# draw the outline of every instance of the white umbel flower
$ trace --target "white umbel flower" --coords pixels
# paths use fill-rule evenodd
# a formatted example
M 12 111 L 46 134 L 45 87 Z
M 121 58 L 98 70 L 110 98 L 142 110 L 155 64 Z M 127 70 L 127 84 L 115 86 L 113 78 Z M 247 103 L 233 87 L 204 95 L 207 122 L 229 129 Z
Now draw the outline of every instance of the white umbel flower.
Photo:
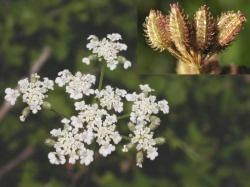
M 70 81 L 72 77 L 73 76 L 69 70 L 66 69 L 58 73 L 58 77 L 55 79 L 55 83 L 58 84 L 59 87 L 62 87 Z
M 18 89 L 14 90 L 8 87 L 5 91 L 6 94 L 5 99 L 13 105 L 14 105 L 18 96 L 22 95 L 22 98 L 23 102 L 27 104 L 29 108 L 34 114 L 41 110 L 41 107 L 47 97 L 47 94 L 48 90 L 53 90 L 54 85 L 53 81 L 46 78 L 42 79 L 44 80 L 40 80 L 40 76 L 36 74 L 32 74 L 30 80 L 27 78 L 23 79 L 18 82 Z M 25 121 L 24 116 L 20 116 L 21 121 Z
M 60 164 L 65 164 L 66 160 L 64 156 L 62 155 L 57 155 L 57 153 L 55 152 L 50 152 L 48 155 L 49 160 L 51 164 L 59 165 Z
M 135 147 L 137 151 L 137 166 L 142 168 L 142 164 L 144 155 L 145 154 L 148 159 L 153 160 L 158 156 L 158 148 L 155 146 L 165 141 L 162 137 L 154 139 L 154 131 L 160 124 L 160 119 L 156 116 L 161 110 L 164 114 L 169 113 L 169 108 L 167 100 L 162 100 L 157 102 L 156 97 L 149 94 L 154 90 L 147 85 L 140 85 L 140 90 L 141 89 L 142 93 L 136 94 L 138 93 L 127 94 L 126 97 L 127 101 L 132 102 L 132 111 L 130 114 L 130 123 L 127 125 L 132 133 L 129 136 L 131 140 L 130 140 L 129 144 L 123 146 L 123 152 L 127 152 L 131 147 Z
M 133 65 L 132 64 L 130 61 L 126 60 L 125 60 L 123 64 L 124 69 L 128 69 L 129 68 Z
M 165 143 L 164 137 L 155 137 L 155 131 L 161 123 L 160 118 L 156 115 L 160 112 L 166 114 L 170 112 L 167 100 L 157 100 L 156 96 L 152 95 L 153 90 L 148 84 L 140 85 L 140 93 L 129 93 L 125 90 L 109 86 L 109 85 L 102 89 L 102 82 L 99 83 L 98 90 L 94 87 L 96 80 L 94 75 L 77 72 L 73 75 L 68 69 L 59 72 L 55 82 L 60 87 L 64 87 L 70 98 L 73 99 L 76 114 L 70 117 L 61 120 L 63 127 L 50 130 L 51 138 L 47 139 L 46 144 L 53 147 L 53 151 L 48 154 L 49 163 L 57 165 L 68 163 L 73 164 L 79 163 L 87 166 L 93 162 L 95 151 L 104 157 L 108 156 L 117 150 L 122 141 L 128 141 L 123 146 L 122 151 L 127 152 L 133 148 L 136 150 L 136 165 L 141 168 L 145 157 L 153 161 L 158 155 L 158 145 Z M 37 74 L 33 74 L 30 79 L 26 78 L 19 81 L 17 89 L 6 88 L 5 93 L 5 98 L 11 105 L 15 104 L 18 97 L 22 96 L 23 102 L 29 105 L 24 108 L 20 117 L 20 121 L 25 121 L 30 112 L 37 113 L 41 108 L 48 109 L 52 109 L 52 105 L 46 101 L 48 91 L 54 88 L 54 81 L 44 78 L 42 81 Z M 112 33 L 101 39 L 94 35 L 89 36 L 87 47 L 92 53 L 91 55 L 82 59 L 83 63 L 88 65 L 95 60 L 102 62 L 111 70 L 116 69 L 119 64 L 125 69 L 131 67 L 131 62 L 124 57 L 119 53 L 127 50 L 127 45 L 121 42 L 122 38 L 120 34 Z M 127 128 L 131 132 L 127 135 L 122 136 L 118 130 L 118 124 L 125 124 L 119 122 L 129 117 Z M 124 112 L 126 106 L 126 111 L 130 109 L 131 113 Z M 100 76 L 100 81 L 104 79 Z
M 86 101 L 79 101 L 81 102 L 77 102 L 74 104 L 75 108 L 76 111 L 85 110 L 87 106 L 85 102 Z
M 149 85 L 140 85 L 140 89 L 142 90 L 142 93 L 138 94 L 134 92 L 133 94 L 127 94 L 126 97 L 127 101 L 129 101 L 133 103 L 132 106 L 132 111 L 130 115 L 130 121 L 136 124 L 148 124 L 146 123 L 150 122 L 150 117 L 151 115 L 159 113 L 159 111 L 162 111 L 163 113 L 167 113 L 169 112 L 168 108 L 168 104 L 166 100 L 159 101 L 157 104 L 156 97 L 157 96 L 149 95 L 150 92 L 155 91 L 148 86 Z
M 84 96 L 82 95 L 87 95 L 87 96 L 94 93 L 94 90 L 92 89 L 91 88 L 93 84 L 94 84 L 96 79 L 95 76 L 89 74 L 83 75 L 79 72 L 77 72 L 71 79 L 71 80 L 66 87 L 66 92 L 69 93 L 71 98 L 76 99 L 80 99 Z
M 110 86 L 106 86 L 105 89 L 101 90 L 102 91 L 97 90 L 95 91 L 96 97 L 97 98 L 98 98 L 102 107 L 106 107 L 109 110 L 115 109 L 113 110 L 117 112 L 120 113 L 123 111 L 123 105 L 122 98 L 124 98 L 125 97 L 127 93 L 126 90 L 119 89 L 117 88 L 115 89 Z
M 115 146 L 114 146 L 111 144 L 106 144 L 102 146 L 101 146 L 99 150 L 99 153 L 105 157 L 109 155 L 114 151 L 115 151 Z
M 23 102 L 27 103 L 30 109 L 34 114 L 38 112 L 40 110 L 45 98 L 47 98 L 47 94 L 46 94 L 48 90 L 53 90 L 54 82 L 45 77 L 43 81 L 38 80 L 40 79 L 40 76 L 36 74 L 32 74 L 34 75 L 31 75 L 31 79 L 30 81 L 26 78 L 18 82 L 20 92 L 22 93 L 23 101 Z
M 82 164 L 89 165 L 93 160 L 93 154 L 91 150 L 87 149 L 82 141 L 81 132 L 80 134 L 79 128 L 75 128 L 69 124 L 65 124 L 63 129 L 54 129 L 50 132 L 53 137 L 57 138 L 57 140 L 54 144 L 53 147 L 55 148 L 55 152 L 50 152 L 48 156 L 51 164 L 64 164 L 68 159 L 68 163 L 73 164 L 75 164 L 78 159 Z M 57 159 L 60 158 L 60 160 Z
M 95 84 L 96 78 L 94 75 L 87 74 L 83 74 L 80 72 L 78 72 L 74 75 L 72 75 L 68 70 L 64 70 L 60 72 L 59 72 L 55 82 L 61 87 L 66 85 L 66 92 L 69 93 L 70 97 L 71 98 L 76 100 L 79 99 L 83 98 L 84 95 L 88 96 L 94 93 L 94 91 L 91 87 Z
M 151 88 L 150 88 L 148 84 L 144 84 L 146 85 L 139 85 L 140 88 L 142 92 L 147 93 L 149 93 L 155 90 Z
M 133 100 L 132 111 L 130 115 L 130 119 L 133 123 L 137 124 L 141 124 L 141 123 L 145 124 L 150 121 L 150 117 L 152 114 L 156 114 L 159 112 L 159 108 L 156 102 L 156 97 L 154 96 L 147 96 L 143 93 L 142 93 L 135 96 L 135 94 L 127 96 L 128 101 L 132 98 Z
M 94 151 L 93 151 L 89 149 L 83 149 L 79 151 L 80 159 L 80 164 L 83 164 L 87 166 L 92 162 L 93 162 L 94 158 Z
M 139 151 L 142 150 L 146 151 L 150 148 L 154 146 L 156 143 L 153 138 L 153 133 L 150 128 L 146 127 L 143 125 L 136 125 L 134 130 L 133 133 L 134 134 L 131 139 L 131 143 L 136 145 L 136 149 Z
M 63 119 L 62 122 L 64 124 L 64 128 L 55 129 L 51 130 L 51 134 L 53 139 L 55 139 L 54 147 L 55 151 L 51 153 L 49 159 L 52 164 L 60 164 L 57 158 L 64 158 L 69 161 L 67 162 L 73 164 L 77 162 L 75 161 L 80 161 L 81 164 L 89 165 L 93 160 L 94 152 L 86 147 L 90 145 L 95 141 L 100 147 L 98 152 L 105 157 L 111 154 L 115 149 L 115 145 L 119 143 L 122 138 L 116 128 L 117 117 L 114 115 L 110 115 L 105 109 L 100 109 L 97 104 L 89 105 L 85 104 L 82 100 L 81 102 L 76 102 L 75 105 L 79 111 L 79 115 L 70 117 L 70 119 Z
M 148 127 L 147 127 L 143 124 L 139 124 L 141 125 L 136 125 L 134 129 L 130 135 L 131 141 L 129 144 L 129 146 L 128 145 L 124 145 L 123 150 L 123 152 L 127 152 L 128 151 L 128 147 L 136 146 L 135 147 L 138 152 L 137 155 L 137 165 L 138 167 L 142 167 L 143 157 L 143 153 L 146 153 L 148 159 L 153 160 L 158 156 L 158 149 L 154 146 L 156 146 L 156 142 L 153 136 L 154 136 L 154 134 L 152 130 Z M 139 154 L 139 158 L 138 156 Z
M 20 95 L 20 92 L 17 90 L 12 89 L 10 88 L 6 88 L 5 91 L 6 96 L 5 94 L 5 100 L 7 101 L 12 105 L 14 105 L 17 99 Z
M 161 100 L 163 101 L 159 101 L 158 104 L 160 110 L 165 114 L 169 113 L 169 106 L 167 101 L 165 100 Z
M 154 160 L 158 155 L 158 152 L 156 147 L 151 147 L 147 149 L 147 156 L 150 160 Z
M 121 35 L 117 33 L 112 33 L 114 34 L 108 34 L 107 37 L 109 39 L 114 42 L 114 41 L 118 41 L 122 39 Z
M 122 51 L 126 51 L 127 49 L 127 45 L 119 41 L 122 39 L 121 35 L 117 33 L 112 33 L 114 34 L 109 34 L 104 38 L 100 39 L 96 36 L 91 34 L 88 38 L 89 42 L 86 46 L 93 54 L 92 55 L 88 57 L 84 57 L 82 60 L 83 63 L 89 65 L 90 63 L 93 59 L 97 59 L 99 61 L 104 61 L 107 63 L 107 67 L 111 70 L 112 70 L 116 69 L 118 64 L 123 64 L 125 70 L 126 69 L 130 67 L 131 67 L 131 62 L 129 61 L 124 57 L 118 54 Z

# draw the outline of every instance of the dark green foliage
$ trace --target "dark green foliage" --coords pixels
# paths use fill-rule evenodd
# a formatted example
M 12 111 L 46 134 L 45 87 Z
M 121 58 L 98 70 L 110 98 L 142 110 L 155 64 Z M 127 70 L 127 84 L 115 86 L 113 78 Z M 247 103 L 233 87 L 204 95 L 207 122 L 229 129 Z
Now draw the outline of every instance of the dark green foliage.
M 15 158 L 26 147 L 31 145 L 34 149 L 34 154 L 0 179 L 0 186 L 41 187 L 95 186 L 114 187 L 120 186 L 143 187 L 240 187 L 248 187 L 250 183 L 249 175 L 250 151 L 249 123 L 250 105 L 250 84 L 249 77 L 219 77 L 203 76 L 199 77 L 177 76 L 138 76 L 137 71 L 152 74 L 166 73 L 173 63 L 166 63 L 169 55 L 153 53 L 149 47 L 142 48 L 144 38 L 139 34 L 140 43 L 138 47 L 138 64 L 134 64 L 132 71 L 125 71 L 121 69 L 113 72 L 107 71 L 105 83 L 135 91 L 139 83 L 147 83 L 156 90 L 159 98 L 167 98 L 170 105 L 170 114 L 162 117 L 162 124 L 157 133 L 167 138 L 167 143 L 159 148 L 159 156 L 154 162 L 146 161 L 142 170 L 135 167 L 135 153 L 124 154 L 119 151 L 106 159 L 99 159 L 87 168 L 66 166 L 53 166 L 49 164 L 47 157 L 49 149 L 44 143 L 45 139 L 49 137 L 50 128 L 60 127 L 60 118 L 52 112 L 43 111 L 34 116 L 29 117 L 24 124 L 19 123 L 18 116 L 24 106 L 19 102 L 0 123 L 0 168 Z M 47 76 L 53 79 L 57 72 L 65 68 L 98 74 L 99 68 L 96 63 L 89 67 L 81 64 L 81 59 L 84 55 L 88 55 L 85 48 L 86 38 L 89 34 L 95 34 L 102 37 L 111 32 L 118 32 L 122 34 L 129 47 L 127 58 L 135 63 L 136 19 L 136 2 L 129 0 L 85 0 L 81 1 L 43 0 L 22 0 L 16 1 L 0 0 L 0 102 L 3 103 L 4 91 L 5 87 L 15 86 L 17 80 L 28 74 L 31 62 L 37 58 L 44 46 L 50 46 L 52 50 L 52 55 L 39 73 L 43 76 Z M 233 62 L 246 64 L 248 60 L 247 43 L 247 24 L 243 36 L 234 46 L 242 46 L 235 51 L 233 46 L 226 53 Z M 59 89 L 50 95 L 49 99 L 65 116 L 73 114 L 70 101 Z M 222 3 L 212 3 L 212 6 L 225 9 L 224 5 L 234 10 L 234 0 Z M 201 2 L 191 2 L 183 3 L 190 11 L 197 9 Z M 145 7 L 154 7 L 155 1 L 147 0 L 140 4 L 139 12 Z M 247 7 L 244 1 L 235 1 L 238 8 L 247 13 Z M 164 0 L 163 7 L 168 7 L 168 2 Z M 81 178 L 75 178 L 78 172 Z M 140 22 L 142 17 L 139 13 Z

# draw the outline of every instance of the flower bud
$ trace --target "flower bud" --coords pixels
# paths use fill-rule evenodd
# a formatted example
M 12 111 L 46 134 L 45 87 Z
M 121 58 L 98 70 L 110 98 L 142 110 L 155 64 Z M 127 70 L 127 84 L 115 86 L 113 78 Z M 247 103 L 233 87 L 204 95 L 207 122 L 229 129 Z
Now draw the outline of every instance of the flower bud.
M 159 126 L 159 125 L 152 123 L 149 125 L 149 127 L 152 131 L 153 130 L 157 129 Z
M 41 77 L 36 73 L 32 74 L 31 73 L 30 82 L 34 83 L 38 81 L 37 80 Z
M 143 153 L 144 152 L 140 151 L 136 154 L 136 162 L 137 164 L 136 165 L 141 168 L 142 166 L 142 165 L 144 158 Z
M 45 101 L 44 103 L 43 101 L 43 105 L 42 105 L 44 109 L 46 109 L 50 110 L 51 108 L 51 104 L 50 103 Z
M 134 145 L 132 143 L 128 143 L 130 144 L 127 144 L 127 148 L 128 150 L 132 148 Z
M 19 118 L 21 122 L 24 122 L 30 113 L 30 109 L 31 108 L 27 107 L 23 109 L 22 114 Z
M 166 142 L 165 138 L 161 137 L 156 138 L 154 139 L 156 144 L 159 145 L 161 145 L 165 143 Z
M 128 127 L 130 131 L 134 131 L 135 129 L 135 125 L 133 123 L 129 122 L 128 125 Z
M 123 152 L 128 152 L 133 146 L 133 144 L 131 143 L 124 145 L 122 149 Z
M 160 125 L 161 121 L 159 117 L 155 116 L 150 116 L 150 120 L 152 125 L 154 125 L 158 127 Z
M 46 139 L 45 142 L 45 144 L 51 147 L 55 145 L 53 144 L 57 143 L 52 139 Z

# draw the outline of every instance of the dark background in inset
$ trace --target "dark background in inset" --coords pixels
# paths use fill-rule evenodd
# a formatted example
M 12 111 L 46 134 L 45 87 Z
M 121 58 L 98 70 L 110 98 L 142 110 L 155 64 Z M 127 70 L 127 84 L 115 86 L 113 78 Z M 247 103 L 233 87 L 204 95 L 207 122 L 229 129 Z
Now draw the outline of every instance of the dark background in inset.
M 229 66 L 230 64 L 234 64 L 238 66 L 244 67 L 250 69 L 250 63 L 249 61 L 250 57 L 249 49 L 250 37 L 250 26 L 249 22 L 250 16 L 250 0 L 238 0 L 240 1 L 229 0 L 225 1 L 225 0 L 212 1 L 206 0 L 194 0 L 190 1 L 182 0 L 178 2 L 183 8 L 185 13 L 188 14 L 190 19 L 193 18 L 194 13 L 198 10 L 199 7 L 205 4 L 209 6 L 212 13 L 215 18 L 219 17 L 222 12 L 234 10 L 236 13 L 239 9 L 246 16 L 247 20 L 242 31 L 239 35 L 236 41 L 235 41 L 223 52 L 219 54 L 219 62 L 222 67 Z M 144 35 L 143 26 L 142 26 L 145 20 L 145 18 L 149 13 L 150 9 L 160 10 L 165 14 L 169 14 L 170 9 L 169 4 L 178 1 L 162 0 L 138 0 L 138 35 L 137 56 L 138 68 L 141 74 L 170 73 L 175 73 L 176 65 L 176 59 L 167 52 L 166 51 L 162 52 L 154 51 L 146 44 Z
M 0 181 L 0 186 L 15 186 L 28 187 L 51 186 L 55 187 L 82 186 L 94 186 L 115 187 L 119 186 L 144 187 L 160 187 L 164 186 L 175 187 L 239 187 L 248 187 L 250 183 L 249 175 L 250 153 L 249 121 L 250 105 L 250 77 L 219 77 L 157 76 L 143 77 L 135 73 L 136 63 L 130 71 L 119 70 L 113 72 L 107 71 L 105 83 L 132 90 L 138 89 L 138 83 L 148 83 L 156 90 L 155 94 L 161 99 L 167 98 L 170 106 L 170 114 L 162 117 L 161 127 L 156 131 L 157 135 L 167 137 L 167 144 L 159 148 L 159 157 L 154 161 L 145 160 L 144 166 L 141 170 L 134 165 L 135 153 L 124 154 L 119 151 L 106 158 L 99 159 L 88 167 L 56 166 L 49 164 L 47 154 L 51 149 L 44 145 L 45 139 L 49 137 L 49 130 L 61 127 L 60 118 L 56 116 L 52 112 L 42 111 L 36 115 L 30 116 L 24 124 L 19 122 L 18 117 L 24 105 L 20 102 L 10 111 L 0 123 L 0 173 L 5 165 L 17 159 L 18 154 L 30 147 L 35 152 L 12 170 L 6 173 Z M 84 72 L 99 73 L 97 62 L 89 68 L 81 63 L 81 57 L 88 55 L 85 48 L 86 38 L 89 34 L 95 34 L 102 37 L 111 32 L 118 32 L 122 34 L 129 48 L 126 54 L 131 61 L 135 62 L 136 24 L 136 3 L 129 0 L 95 0 L 73 1 L 48 0 L 34 1 L 2 1 L 0 8 L 0 99 L 3 103 L 4 91 L 6 87 L 15 87 L 17 81 L 23 76 L 27 76 L 32 63 L 39 55 L 45 46 L 51 46 L 51 55 L 39 74 L 53 79 L 57 72 L 65 68 L 75 71 L 79 69 Z M 50 95 L 49 99 L 60 112 L 67 114 L 73 114 L 72 106 L 60 89 Z M 143 70 L 151 69 L 155 73 L 165 72 L 166 59 L 169 55 L 164 54 L 162 63 L 145 58 L 139 67 Z M 150 54 L 152 50 L 148 48 L 144 55 Z M 168 7 L 167 0 L 163 6 Z M 196 3 L 192 2 L 190 6 Z

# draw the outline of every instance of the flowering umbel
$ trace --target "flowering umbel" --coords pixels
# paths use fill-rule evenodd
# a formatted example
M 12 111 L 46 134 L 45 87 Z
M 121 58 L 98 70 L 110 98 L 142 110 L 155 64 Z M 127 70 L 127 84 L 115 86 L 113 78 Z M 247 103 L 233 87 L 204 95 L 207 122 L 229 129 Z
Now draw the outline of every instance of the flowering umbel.
M 223 13 L 217 20 L 214 18 L 206 5 L 200 7 L 193 17 L 193 20 L 190 21 L 181 8 L 178 3 L 170 4 L 170 11 L 169 15 L 163 15 L 159 10 L 151 10 L 144 24 L 146 38 L 150 46 L 154 49 L 160 50 L 161 52 L 167 50 L 178 59 L 177 73 L 182 74 L 190 74 L 213 73 L 213 65 L 210 64 L 209 60 L 213 55 L 218 53 L 227 47 L 233 41 L 234 41 L 241 30 L 246 19 L 243 14 L 239 11 L 235 13 L 231 11 L 226 13 Z
M 104 38 L 100 39 L 96 36 L 91 34 L 88 38 L 89 42 L 86 46 L 92 53 L 89 57 L 84 57 L 82 60 L 83 63 L 89 65 L 91 61 L 96 60 L 106 63 L 108 68 L 112 71 L 116 69 L 118 64 L 122 64 L 124 68 L 125 69 L 129 69 L 127 68 L 131 67 L 131 62 L 127 60 L 124 56 L 118 54 L 122 51 L 126 51 L 127 49 L 127 45 L 119 41 L 123 39 L 121 35 L 117 33 L 112 33 L 114 34 L 109 34 Z
M 26 105 L 19 119 L 23 122 L 31 113 L 35 114 L 42 109 L 49 109 L 59 114 L 61 113 L 55 110 L 54 106 L 47 101 L 48 91 L 53 89 L 57 86 L 65 91 L 74 104 L 74 109 L 76 114 L 69 117 L 62 116 L 61 122 L 64 126 L 55 128 L 50 131 L 51 138 L 46 139 L 46 144 L 54 148 L 47 156 L 51 164 L 58 165 L 67 163 L 72 164 L 79 163 L 86 166 L 93 162 L 96 154 L 107 157 L 119 148 L 124 152 L 134 149 L 136 152 L 136 165 L 142 167 L 143 158 L 146 157 L 153 161 L 158 155 L 158 145 L 164 142 L 164 138 L 156 136 L 155 131 L 160 124 L 160 118 L 156 116 L 161 112 L 165 114 L 169 113 L 169 108 L 167 100 L 159 100 L 152 94 L 153 90 L 147 84 L 143 85 L 139 85 L 140 89 L 139 93 L 134 92 L 130 94 L 128 90 L 116 88 L 108 84 L 102 89 L 104 70 L 107 68 L 112 71 L 116 69 L 119 63 L 126 69 L 131 66 L 131 62 L 122 56 L 118 55 L 121 51 L 125 51 L 127 48 L 126 44 L 118 42 L 122 38 L 120 34 L 114 34 L 108 34 L 106 38 L 99 40 L 97 36 L 91 35 L 88 39 L 90 40 L 86 47 L 92 51 L 91 56 L 83 58 L 82 62 L 87 64 L 95 60 L 103 63 L 97 89 L 96 86 L 96 76 L 94 75 L 80 72 L 72 73 L 67 69 L 60 71 L 54 81 L 47 78 L 40 80 L 40 76 L 36 74 L 32 74 L 30 79 L 26 78 L 19 81 L 17 89 L 7 88 L 5 98 L 11 105 L 15 104 L 20 95 L 23 101 Z M 121 132 L 122 129 L 127 126 L 126 132 Z
M 47 92 L 54 89 L 54 83 L 53 81 L 48 79 L 49 78 L 44 78 L 43 81 L 39 80 L 40 76 L 36 74 L 32 74 L 30 80 L 27 78 L 18 81 L 18 88 L 16 89 L 6 88 L 5 91 L 6 95 L 5 96 L 5 100 L 9 102 L 13 106 L 16 102 L 17 99 L 21 94 L 23 102 L 27 104 L 28 106 L 24 109 L 20 118 L 21 121 L 25 121 L 26 118 L 30 111 L 34 114 L 35 114 L 40 110 L 41 110 L 44 103 L 44 100 L 48 97 Z

